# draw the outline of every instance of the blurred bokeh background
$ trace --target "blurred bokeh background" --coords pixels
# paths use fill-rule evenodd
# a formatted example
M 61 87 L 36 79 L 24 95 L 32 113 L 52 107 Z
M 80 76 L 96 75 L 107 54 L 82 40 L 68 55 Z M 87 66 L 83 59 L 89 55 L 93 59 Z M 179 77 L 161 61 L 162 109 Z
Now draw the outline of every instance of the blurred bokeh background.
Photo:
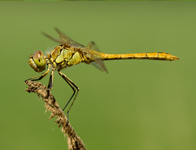
M 34 94 L 30 94 L 25 91 L 24 79 L 38 75 L 28 65 L 28 57 L 37 50 L 48 51 L 58 44 L 43 36 L 42 31 L 59 38 L 53 27 L 57 27 L 73 39 L 85 45 L 92 40 L 97 44 L 101 52 L 110 53 L 166 52 L 181 58 L 177 61 L 123 60 L 110 61 L 104 62 L 110 74 L 99 71 L 91 65 L 81 64 L 62 70 L 66 75 L 80 87 L 80 92 L 76 101 L 70 112 L 70 121 L 77 133 L 82 139 L 88 150 L 117 150 L 121 149 L 140 150 L 196 150 L 196 103 L 195 99 L 196 81 L 195 61 L 196 51 L 196 2 L 191 2 L 46 2 L 0 2 L 0 57 L 1 65 L 0 84 L 1 88 L 0 113 L 1 120 L 0 129 L 0 149 L 40 150 L 67 149 L 66 138 L 54 122 L 54 118 L 48 121 L 49 113 L 45 113 L 44 103 Z M 62 108 L 72 93 L 71 89 L 57 73 L 55 73 L 53 94 Z M 49 76 L 40 81 L 47 85 Z

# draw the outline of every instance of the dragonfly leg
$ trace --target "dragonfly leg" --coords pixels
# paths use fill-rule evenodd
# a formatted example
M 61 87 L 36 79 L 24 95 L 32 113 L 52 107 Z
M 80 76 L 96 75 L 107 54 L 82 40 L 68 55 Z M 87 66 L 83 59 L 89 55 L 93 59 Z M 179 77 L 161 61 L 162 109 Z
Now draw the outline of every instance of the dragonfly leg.
M 67 112 L 67 116 L 68 120 L 67 122 L 69 122 L 69 112 L 74 103 L 79 91 L 79 87 L 72 81 L 64 74 L 58 70 L 59 75 L 67 82 L 72 89 L 73 90 L 73 94 L 72 95 L 62 110 L 64 111 L 64 110 L 71 101 L 73 99 L 73 100 L 70 107 L 69 108 Z M 72 98 L 74 97 L 74 99 Z
M 53 72 L 55 71 L 52 70 L 50 74 L 50 76 L 48 86 L 48 90 L 51 90 L 53 87 L 53 81 L 54 77 Z
M 50 64 L 49 64 L 46 72 L 45 72 L 40 75 L 30 78 L 26 80 L 25 81 L 25 82 L 29 80 L 33 81 L 37 81 L 40 80 L 48 74 L 50 70 Z

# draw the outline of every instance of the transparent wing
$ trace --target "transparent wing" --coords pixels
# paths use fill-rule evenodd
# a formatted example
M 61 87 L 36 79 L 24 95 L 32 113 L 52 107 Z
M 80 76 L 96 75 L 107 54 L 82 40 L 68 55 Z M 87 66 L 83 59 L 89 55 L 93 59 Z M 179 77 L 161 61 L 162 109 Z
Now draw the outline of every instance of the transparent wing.
M 73 40 L 59 30 L 60 29 L 55 28 L 56 32 L 58 33 L 60 38 L 61 44 L 67 44 L 71 46 L 80 47 L 84 47 L 84 45 L 78 43 Z
M 108 71 L 103 62 L 100 54 L 93 51 L 95 51 L 99 52 L 99 49 L 98 48 L 92 40 L 88 45 L 87 45 L 85 50 L 83 50 L 85 55 L 85 52 L 87 56 L 88 55 L 87 57 L 89 57 L 93 60 L 95 61 L 91 63 L 93 64 L 93 65 L 99 69 L 99 70 L 104 71 L 107 73 L 108 73 Z
M 63 43 L 60 41 L 61 40 L 56 39 L 49 35 L 43 32 L 41 33 L 50 39 L 61 44 Z
M 84 45 L 78 43 L 73 40 L 59 30 L 60 29 L 55 28 L 56 32 L 60 35 L 59 36 L 60 39 L 53 38 L 53 37 L 47 34 L 42 32 L 42 34 L 49 38 L 50 39 L 61 44 L 64 44 L 76 47 L 84 47 Z

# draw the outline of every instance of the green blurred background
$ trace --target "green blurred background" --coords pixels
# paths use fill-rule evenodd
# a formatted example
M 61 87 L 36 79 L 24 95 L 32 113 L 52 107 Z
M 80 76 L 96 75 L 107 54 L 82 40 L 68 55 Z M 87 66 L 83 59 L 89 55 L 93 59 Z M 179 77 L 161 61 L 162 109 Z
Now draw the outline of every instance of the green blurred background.
M 70 122 L 89 150 L 117 150 L 121 149 L 138 150 L 196 150 L 196 108 L 195 93 L 196 87 L 195 71 L 196 41 L 196 2 L 190 2 L 46 2 L 0 2 L 0 20 L 1 84 L 1 99 L 0 104 L 1 108 L 0 149 L 41 150 L 68 149 L 66 140 L 58 127 L 54 124 L 54 119 L 48 120 L 50 113 L 45 113 L 44 103 L 34 94 L 30 94 L 25 91 L 26 86 L 24 80 L 37 74 L 28 65 L 28 56 L 38 50 L 47 51 L 58 44 L 40 34 L 43 31 L 55 37 L 59 37 L 55 32 L 54 27 L 58 27 L 73 39 L 85 45 L 93 39 L 102 52 L 109 53 L 167 52 L 179 57 L 180 60 L 171 62 L 167 61 L 133 60 L 120 60 L 104 62 L 110 74 L 103 73 L 90 65 L 82 64 L 63 70 L 65 74 L 73 80 L 80 88 L 80 93 L 70 113 Z M 57 73 L 55 73 L 53 94 L 62 108 L 72 93 L 71 89 Z M 49 76 L 40 81 L 47 85 Z

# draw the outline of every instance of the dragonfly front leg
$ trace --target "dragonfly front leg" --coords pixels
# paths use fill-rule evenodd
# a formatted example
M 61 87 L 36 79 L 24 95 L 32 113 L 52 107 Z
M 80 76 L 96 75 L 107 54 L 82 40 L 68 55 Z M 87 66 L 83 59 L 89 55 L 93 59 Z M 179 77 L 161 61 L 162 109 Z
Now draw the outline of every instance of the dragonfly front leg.
M 43 73 L 40 75 L 30 78 L 26 80 L 25 81 L 25 82 L 29 80 L 33 81 L 37 81 L 40 80 L 48 74 L 50 70 L 50 65 L 48 65 L 47 71 Z
M 62 110 L 64 111 L 64 110 L 71 101 L 73 99 L 73 102 L 72 102 L 70 107 L 69 108 L 67 112 L 67 116 L 68 120 L 67 122 L 69 122 L 69 112 L 74 103 L 79 91 L 79 87 L 72 81 L 64 74 L 62 72 L 61 73 L 59 69 L 58 71 L 59 75 L 67 82 L 72 89 L 73 90 L 73 94 L 72 95 Z M 74 99 L 72 98 L 74 97 Z
M 25 82 L 29 80 L 33 81 L 37 81 L 40 80 L 48 74 L 50 70 L 50 66 L 49 66 L 46 72 L 45 72 L 40 75 L 33 77 L 29 79 L 25 80 Z M 53 69 L 50 74 L 50 80 L 49 78 L 48 88 L 44 90 L 48 90 L 48 95 L 49 93 L 49 89 L 50 91 L 53 87 L 53 77 L 54 79 L 53 75 L 54 77 L 53 73 Z M 31 91 L 32 93 L 35 89 L 32 91 Z

